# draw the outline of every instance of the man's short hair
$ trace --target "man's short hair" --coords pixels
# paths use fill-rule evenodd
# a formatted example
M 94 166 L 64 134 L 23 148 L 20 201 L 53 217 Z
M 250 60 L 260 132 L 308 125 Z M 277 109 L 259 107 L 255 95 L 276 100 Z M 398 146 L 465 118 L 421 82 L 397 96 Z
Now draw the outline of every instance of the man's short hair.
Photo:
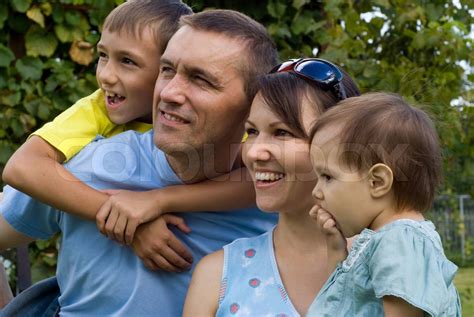
M 353 167 L 360 171 L 365 171 L 375 164 L 382 163 L 391 168 L 394 176 L 393 191 L 398 209 L 403 210 L 409 208 L 419 211 L 426 211 L 431 205 L 442 176 L 442 157 L 438 137 L 433 122 L 425 112 L 406 103 L 400 95 L 385 93 L 371 93 L 357 97 L 349 98 L 340 102 L 337 106 L 329 110 L 318 119 L 312 129 L 311 138 L 323 128 L 329 125 L 335 125 L 342 128 L 341 132 L 333 137 L 338 138 L 341 146 L 340 163 Z
M 193 14 L 192 9 L 179 0 L 130 0 L 113 9 L 104 21 L 103 29 L 112 32 L 117 32 L 126 31 L 139 39 L 145 28 L 151 28 L 154 38 L 159 44 L 160 53 L 163 53 L 169 40 L 179 27 L 179 20 L 181 16 Z
M 253 100 L 256 92 L 256 82 L 258 77 L 269 72 L 277 63 L 278 59 L 278 54 L 274 43 L 264 26 L 247 16 L 239 12 L 231 10 L 209 10 L 189 16 L 181 17 L 181 26 L 188 26 L 194 29 L 198 30 L 223 34 L 230 38 L 242 41 L 245 45 L 247 56 L 245 63 L 239 66 L 239 70 L 242 74 L 245 82 L 245 91 L 248 101 Z

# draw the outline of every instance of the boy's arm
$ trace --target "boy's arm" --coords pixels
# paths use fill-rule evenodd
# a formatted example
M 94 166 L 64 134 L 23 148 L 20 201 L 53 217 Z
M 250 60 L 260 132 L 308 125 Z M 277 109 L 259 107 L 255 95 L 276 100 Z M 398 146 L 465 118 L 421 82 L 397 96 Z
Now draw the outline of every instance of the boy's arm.
M 383 299 L 384 315 L 387 317 L 395 317 L 399 316 L 410 317 L 420 317 L 424 316 L 423 311 L 411 305 L 407 302 L 399 297 L 393 296 L 384 296 Z
M 199 316 L 215 316 L 218 306 L 220 282 L 222 276 L 224 257 L 223 249 L 206 256 L 199 262 L 193 274 L 192 278 L 185 301 L 183 315 L 184 317 Z
M 33 238 L 28 236 L 21 233 L 17 231 L 6 221 L 4 217 L 0 213 L 0 250 L 4 250 L 22 245 L 27 244 L 35 240 Z
M 75 215 L 91 220 L 95 220 L 96 213 L 109 196 L 93 189 L 79 180 L 68 171 L 61 164 L 65 158 L 63 154 L 41 138 L 37 136 L 32 136 L 12 156 L 5 167 L 2 177 L 5 182 L 15 188 L 37 199 L 58 209 L 67 211 Z
M 130 244 L 136 229 L 140 224 L 148 222 L 158 217 L 163 213 L 178 212 L 223 211 L 249 207 L 255 204 L 255 194 L 253 182 L 248 180 L 246 168 L 240 168 L 218 178 L 188 185 L 171 186 L 160 189 L 143 192 L 123 191 L 115 191 L 97 213 L 97 224 L 101 231 L 112 239 L 122 243 Z

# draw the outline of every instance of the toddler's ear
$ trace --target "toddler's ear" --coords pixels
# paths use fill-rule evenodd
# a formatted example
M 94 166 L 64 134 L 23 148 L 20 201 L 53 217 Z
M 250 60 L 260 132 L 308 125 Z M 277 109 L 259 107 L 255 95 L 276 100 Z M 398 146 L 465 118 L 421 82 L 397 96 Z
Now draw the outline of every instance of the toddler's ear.
M 375 198 L 379 198 L 390 192 L 393 182 L 393 174 L 391 169 L 386 164 L 378 163 L 371 167 L 368 173 L 368 178 L 370 189 L 371 196 Z

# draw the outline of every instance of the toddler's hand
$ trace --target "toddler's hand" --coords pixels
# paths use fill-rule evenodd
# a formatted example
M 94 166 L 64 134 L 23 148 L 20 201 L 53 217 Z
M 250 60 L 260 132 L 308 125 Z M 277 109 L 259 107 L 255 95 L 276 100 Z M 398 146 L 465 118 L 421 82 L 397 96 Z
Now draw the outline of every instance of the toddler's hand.
M 310 211 L 310 215 L 313 220 L 317 223 L 323 233 L 325 234 L 328 251 L 328 255 L 330 259 L 334 259 L 335 263 L 339 262 L 347 257 L 347 242 L 341 231 L 339 229 L 335 220 L 331 214 L 316 204 Z
M 162 214 L 162 210 L 157 204 L 157 196 L 158 194 L 156 190 L 152 191 L 138 192 L 123 190 L 108 190 L 103 191 L 111 196 L 102 206 L 96 215 L 96 223 L 100 232 L 106 235 L 111 239 L 115 240 L 120 243 L 129 245 L 132 241 L 136 230 L 139 225 L 157 218 Z

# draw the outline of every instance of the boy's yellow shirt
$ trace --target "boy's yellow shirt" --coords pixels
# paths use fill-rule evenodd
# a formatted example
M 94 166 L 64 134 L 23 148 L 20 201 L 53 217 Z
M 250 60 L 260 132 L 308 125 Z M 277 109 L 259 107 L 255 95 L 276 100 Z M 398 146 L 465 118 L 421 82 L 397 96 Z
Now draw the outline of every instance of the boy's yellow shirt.
M 90 95 L 79 100 L 72 106 L 60 114 L 52 121 L 46 124 L 32 134 L 39 136 L 65 155 L 67 161 L 80 151 L 98 135 L 101 135 L 107 138 L 127 130 L 134 130 L 140 132 L 145 132 L 152 128 L 151 124 L 135 121 L 121 125 L 117 125 L 110 121 L 107 115 L 107 111 L 105 105 L 105 98 L 102 90 L 99 89 Z

